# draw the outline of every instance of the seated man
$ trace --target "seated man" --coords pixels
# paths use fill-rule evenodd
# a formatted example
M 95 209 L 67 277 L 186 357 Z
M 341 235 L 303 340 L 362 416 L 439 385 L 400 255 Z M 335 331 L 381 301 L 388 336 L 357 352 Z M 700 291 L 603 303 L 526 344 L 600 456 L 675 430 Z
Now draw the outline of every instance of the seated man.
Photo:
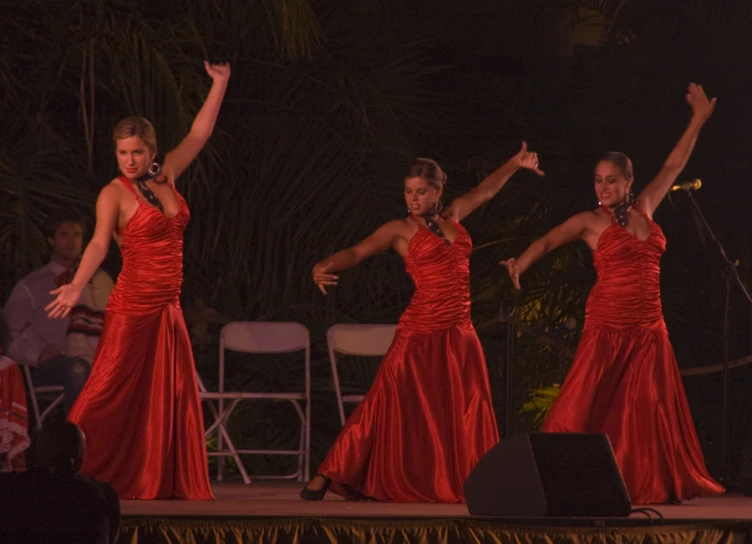
M 12 341 L 7 355 L 18 363 L 34 367 L 33 378 L 35 386 L 59 385 L 65 387 L 63 407 L 66 415 L 82 389 L 89 374 L 101 324 L 101 314 L 114 284 L 110 276 L 100 270 L 96 272 L 82 294 L 82 304 L 85 308 L 76 308 L 72 338 L 75 349 L 69 353 L 69 329 L 72 317 L 61 319 L 49 319 L 45 307 L 55 298 L 49 293 L 59 286 L 71 281 L 82 253 L 83 219 L 68 210 L 53 215 L 44 228 L 53 256 L 48 264 L 30 273 L 16 285 L 3 311 L 9 323 L 12 335 Z M 94 317 L 94 327 L 81 327 L 81 311 Z M 90 337 L 88 341 L 80 342 L 82 332 Z
M 83 433 L 75 424 L 64 420 L 54 420 L 45 425 L 35 438 L 29 457 L 29 472 L 0 473 L 0 542 L 67 542 L 101 544 L 114 542 L 119 528 L 120 518 L 120 506 L 117 496 L 109 484 L 84 477 L 78 474 L 83 459 L 85 440 Z

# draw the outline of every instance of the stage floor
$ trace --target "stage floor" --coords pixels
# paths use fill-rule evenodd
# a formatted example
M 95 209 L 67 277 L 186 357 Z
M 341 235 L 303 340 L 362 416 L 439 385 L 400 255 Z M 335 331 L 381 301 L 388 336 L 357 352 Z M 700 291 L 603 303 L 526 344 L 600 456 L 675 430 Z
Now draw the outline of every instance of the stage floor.
M 184 501 L 121 501 L 122 518 L 180 517 L 203 518 L 287 518 L 291 517 L 346 518 L 472 518 L 464 504 L 421 504 L 348 501 L 330 493 L 320 502 L 302 501 L 298 495 L 304 484 L 292 482 L 257 481 L 248 486 L 236 483 L 214 484 L 213 489 L 217 500 L 204 502 Z M 735 521 L 752 523 L 752 497 L 733 494 L 727 494 L 720 497 L 695 499 L 679 505 L 649 505 L 661 513 L 665 522 Z M 644 514 L 634 513 L 629 521 L 622 519 L 626 523 L 648 520 Z

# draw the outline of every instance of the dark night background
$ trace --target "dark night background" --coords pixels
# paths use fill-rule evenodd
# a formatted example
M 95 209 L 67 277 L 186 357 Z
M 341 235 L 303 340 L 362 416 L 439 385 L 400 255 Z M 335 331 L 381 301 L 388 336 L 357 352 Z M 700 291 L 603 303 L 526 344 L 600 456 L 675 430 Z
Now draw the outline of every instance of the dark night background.
M 233 74 L 214 137 L 178 184 L 191 206 L 192 220 L 186 235 L 183 301 L 200 373 L 210 379 L 216 369 L 218 328 L 227 320 L 295 320 L 310 328 L 313 345 L 313 471 L 339 429 L 325 348 L 325 329 L 335 322 L 395 322 L 413 290 L 400 259 L 390 252 L 341 275 L 340 285 L 326 298 L 310 282 L 310 266 L 331 252 L 352 245 L 385 221 L 404 215 L 401 180 L 413 156 L 434 157 L 449 174 L 448 199 L 467 190 L 516 152 L 523 138 L 539 154 L 545 179 L 521 172 L 490 202 L 465 222 L 475 244 L 472 260 L 474 318 L 486 351 L 499 423 L 503 422 L 504 329 L 498 318 L 501 302 L 512 300 L 518 317 L 535 331 L 574 316 L 579 326 L 571 333 L 520 334 L 515 344 L 512 408 L 514 429 L 536 428 L 535 412 L 521 411 L 533 391 L 559 383 L 576 345 L 586 297 L 595 279 L 588 247 L 577 242 L 548 255 L 523 277 L 523 292 L 514 292 L 498 260 L 519 254 L 527 244 L 570 215 L 596 206 L 591 172 L 600 153 L 619 149 L 633 158 L 638 191 L 657 172 L 690 118 L 684 95 L 687 83 L 694 80 L 719 101 L 680 180 L 703 179 L 697 202 L 748 287 L 751 280 L 750 83 L 752 4 L 744 0 L 585 1 L 571 0 L 258 0 L 254 2 L 179 0 L 166 3 L 112 0 L 59 2 L 0 0 L 0 119 L 0 305 L 16 281 L 48 259 L 40 226 L 55 207 L 74 206 L 92 217 L 97 191 L 117 173 L 110 133 L 119 118 L 141 114 L 154 122 L 161 147 L 170 148 L 186 133 L 211 81 L 203 71 L 203 59 L 232 61 Z M 662 262 L 663 309 L 682 371 L 722 363 L 725 282 L 717 250 L 700 226 L 686 195 L 675 193 L 655 213 L 670 244 Z M 687 376 L 684 381 L 706 459 L 714 475 L 721 475 L 721 373 Z M 248 447 L 295 442 L 294 419 L 276 406 L 248 406 L 232 423 Z M 730 471 L 735 472 L 752 413 L 748 390 L 750 366 L 729 372 Z M 730 360 L 742 359 L 752 353 L 752 309 L 732 286 L 728 327 Z M 276 360 L 239 365 L 231 380 L 239 387 L 296 386 L 295 362 L 281 372 Z M 345 381 L 348 388 L 367 388 L 374 361 L 362 361 Z M 283 461 L 253 458 L 252 473 L 275 471 Z M 104 267 L 116 276 L 120 257 L 114 244 Z

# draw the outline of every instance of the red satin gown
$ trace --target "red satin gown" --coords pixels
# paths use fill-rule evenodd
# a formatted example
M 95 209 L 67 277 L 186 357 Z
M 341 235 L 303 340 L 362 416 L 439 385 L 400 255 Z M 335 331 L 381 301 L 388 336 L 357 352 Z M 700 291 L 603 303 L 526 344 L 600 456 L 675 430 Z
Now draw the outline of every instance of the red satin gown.
M 660 295 L 659 262 L 666 247 L 666 240 L 659 226 L 638 210 L 650 222 L 650 234 L 644 242 L 614 222 L 601 235 L 593 256 L 598 279 L 587 300 L 585 325 L 573 363 L 559 395 L 544 422 L 542 430 L 550 432 L 603 432 L 608 435 L 632 501 L 636 504 L 651 504 L 719 494 L 725 490 L 708 475 L 696 434 L 676 361 L 663 317 Z
M 332 480 L 331 491 L 352 497 L 350 488 L 376 500 L 398 502 L 430 502 L 453 503 L 464 502 L 462 484 L 476 463 L 499 439 L 483 351 L 471 321 L 469 289 L 469 256 L 472 246 L 471 238 L 462 226 L 455 222 L 458 237 L 451 245 L 422 226 L 409 242 L 406 266 L 415 284 L 415 291 L 408 308 L 401 317 L 394 339 L 367 394 L 351 415 L 318 471 Z
M 69 414 L 69 419 L 80 426 L 87 436 L 82 474 L 111 483 L 121 499 L 170 499 L 213 500 L 209 482 L 203 420 L 191 345 L 179 302 L 182 281 L 183 233 L 189 221 L 190 214 L 185 200 L 175 191 L 179 201 L 179 212 L 171 219 L 154 206 L 141 202 L 121 234 L 122 269 L 106 308 L 104 325 L 90 377 Z M 135 190 L 125 178 L 119 178 L 124 186 L 136 196 Z

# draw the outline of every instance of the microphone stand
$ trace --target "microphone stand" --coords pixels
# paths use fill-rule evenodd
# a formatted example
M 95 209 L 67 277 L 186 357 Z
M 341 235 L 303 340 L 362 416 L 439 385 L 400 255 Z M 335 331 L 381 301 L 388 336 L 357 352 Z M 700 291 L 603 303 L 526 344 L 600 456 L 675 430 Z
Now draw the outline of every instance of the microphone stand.
M 716 247 L 724 265 L 725 297 L 723 325 L 723 350 L 722 373 L 722 419 L 721 440 L 722 478 L 726 484 L 732 481 L 728 473 L 727 456 L 727 450 L 728 432 L 727 428 L 728 412 L 728 383 L 729 361 L 729 340 L 728 327 L 731 283 L 733 279 L 735 284 L 739 287 L 747 301 L 752 305 L 752 298 L 739 277 L 735 264 L 728 258 L 722 245 L 707 222 L 691 192 L 685 191 L 697 215 Z
M 512 435 L 512 375 L 514 352 L 514 326 L 513 315 L 514 306 L 511 300 L 503 300 L 501 309 L 502 317 L 505 321 L 505 345 L 504 392 L 504 416 L 502 434 L 502 438 L 506 438 Z

